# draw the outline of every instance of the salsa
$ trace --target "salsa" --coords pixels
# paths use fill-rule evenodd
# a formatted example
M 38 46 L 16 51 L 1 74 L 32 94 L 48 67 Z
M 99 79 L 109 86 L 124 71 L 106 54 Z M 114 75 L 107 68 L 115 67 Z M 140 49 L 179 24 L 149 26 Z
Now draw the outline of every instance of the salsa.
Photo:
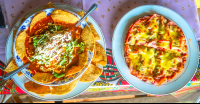
M 29 62 L 30 64 L 31 65 L 27 68 L 30 69 L 33 74 L 36 72 L 43 72 L 52 73 L 56 78 L 60 78 L 63 77 L 65 72 L 70 68 L 75 65 L 78 65 L 79 57 L 79 53 L 84 52 L 84 44 L 80 36 L 81 34 L 81 28 L 80 26 L 76 27 L 75 24 L 70 23 L 58 22 L 54 22 L 50 15 L 36 23 L 32 29 L 29 28 L 27 31 L 27 36 L 25 40 L 26 56 L 22 59 L 25 63 Z

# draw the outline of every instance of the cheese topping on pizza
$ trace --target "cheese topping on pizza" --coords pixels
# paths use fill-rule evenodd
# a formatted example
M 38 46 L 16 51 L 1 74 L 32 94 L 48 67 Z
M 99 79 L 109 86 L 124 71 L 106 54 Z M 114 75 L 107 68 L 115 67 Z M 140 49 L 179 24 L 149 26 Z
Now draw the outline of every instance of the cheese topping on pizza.
M 154 14 L 150 16 L 145 16 L 142 18 L 140 18 L 133 23 L 130 27 L 125 41 L 125 59 L 128 66 L 131 74 L 146 82 L 150 82 L 155 85 L 160 85 L 165 82 L 169 81 L 179 74 L 184 68 L 184 64 L 188 55 L 188 50 L 186 43 L 186 39 L 183 32 L 181 28 L 176 25 L 177 24 L 165 18 L 162 15 Z

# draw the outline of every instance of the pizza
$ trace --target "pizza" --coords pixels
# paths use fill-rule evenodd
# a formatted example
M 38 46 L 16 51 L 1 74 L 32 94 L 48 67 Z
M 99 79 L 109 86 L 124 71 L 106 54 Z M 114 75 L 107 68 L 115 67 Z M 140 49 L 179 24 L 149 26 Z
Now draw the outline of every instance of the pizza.
M 140 18 L 130 25 L 129 30 L 125 39 L 124 49 L 125 51 L 124 57 L 131 74 L 142 80 L 146 82 L 149 82 L 155 85 L 160 85 L 165 82 L 167 82 L 173 79 L 184 69 L 184 65 L 186 61 L 188 54 L 188 48 L 186 43 L 186 39 L 183 32 L 181 28 L 177 26 L 175 22 L 169 20 L 161 15 L 157 14 L 152 14 L 154 15 L 146 16 Z

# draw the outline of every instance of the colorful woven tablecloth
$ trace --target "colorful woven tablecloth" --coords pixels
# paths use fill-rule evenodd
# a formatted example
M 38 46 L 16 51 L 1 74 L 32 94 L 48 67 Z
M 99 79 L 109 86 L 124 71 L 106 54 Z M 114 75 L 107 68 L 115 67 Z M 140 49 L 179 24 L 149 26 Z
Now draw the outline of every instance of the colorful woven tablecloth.
M 124 79 L 119 72 L 115 64 L 112 54 L 112 50 L 107 48 L 106 50 L 107 56 L 107 64 L 108 65 L 104 66 L 103 71 L 99 78 L 97 78 L 95 82 L 84 92 L 87 93 L 92 92 L 107 91 L 139 91 L 132 86 L 125 80 Z M 18 87 L 14 82 L 12 79 L 11 79 L 7 81 L 3 81 L 1 78 L 0 80 L 1 90 L 1 94 L 10 94 L 15 93 L 24 94 L 25 92 Z M 198 69 L 196 73 L 192 79 L 185 87 L 189 87 L 198 86 L 200 85 L 200 69 L 198 65 Z M 2 68 L 6 67 L 4 63 L 0 61 L 0 69 L 4 69 Z M 2 71 L 0 70 L 0 76 L 2 75 Z M 200 48 L 200 41 L 199 43 L 199 50 Z M 178 92 L 180 92 L 179 90 Z M 3 85 L 5 86 L 2 86 Z M 200 87 L 199 88 L 200 90 Z
M 101 91 L 138 91 L 128 83 L 127 83 L 119 73 L 112 56 L 112 38 L 115 27 L 119 21 L 127 12 L 136 7 L 143 5 L 149 5 L 147 4 L 155 5 L 159 5 L 164 6 L 173 10 L 182 16 L 189 24 L 193 30 L 196 36 L 197 40 L 200 40 L 200 29 L 199 18 L 195 0 L 0 0 L 1 7 L 6 21 L 6 28 L 0 30 L 0 58 L 5 64 L 5 50 L 6 42 L 9 32 L 17 21 L 24 15 L 33 9 L 40 6 L 45 5 L 49 2 L 56 3 L 61 3 L 71 5 L 79 8 L 83 10 L 88 10 L 90 6 L 94 3 L 98 3 L 98 8 L 90 16 L 98 23 L 101 28 L 105 38 L 107 51 L 106 49 L 108 63 L 103 70 L 104 70 L 100 77 L 96 80 L 94 84 L 91 86 L 82 94 L 93 93 Z M 193 87 L 193 90 L 198 90 L 200 83 L 200 71 L 198 70 L 196 74 L 192 80 L 181 90 L 171 95 L 177 96 L 182 93 L 190 90 L 190 92 Z M 18 87 L 12 80 L 5 82 L 0 83 L 6 85 L 2 88 L 1 93 L 2 94 L 18 93 L 21 94 L 26 93 Z M 4 64 L 0 64 L 2 66 Z

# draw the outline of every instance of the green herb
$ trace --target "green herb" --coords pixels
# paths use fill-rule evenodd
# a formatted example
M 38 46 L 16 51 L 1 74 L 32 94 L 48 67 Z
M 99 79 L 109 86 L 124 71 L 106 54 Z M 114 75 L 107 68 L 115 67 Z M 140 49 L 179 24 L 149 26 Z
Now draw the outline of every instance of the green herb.
M 51 28 L 50 31 L 53 32 L 56 30 L 53 28 Z
M 79 43 L 78 45 L 77 40 L 73 41 L 72 40 L 72 44 L 75 46 L 73 47 L 78 47 Z
M 48 23 L 48 25 L 54 25 L 52 23 Z
M 68 60 L 64 57 L 59 63 L 58 65 L 64 65 L 67 61 Z
M 83 42 L 81 42 L 79 46 L 80 46 L 80 51 L 79 49 L 78 53 L 84 52 L 84 48 L 85 46 Z
M 84 43 L 82 41 L 79 45 L 76 39 L 75 41 L 72 41 L 67 44 L 66 49 L 66 53 L 69 54 L 74 51 L 72 50 L 76 47 L 80 47 L 79 51 L 77 52 L 80 53 L 84 51 L 84 47 L 85 47 Z
M 41 35 L 38 42 L 38 45 L 40 45 L 44 44 L 47 40 L 47 34 L 43 34 L 45 35 Z
M 55 25 L 56 31 L 60 31 L 62 28 L 62 26 L 60 25 Z
M 69 64 L 72 60 L 72 57 L 69 57 Z
M 72 55 L 70 54 L 67 55 L 68 57 L 72 57 Z
M 54 72 L 51 74 L 53 74 L 55 78 L 60 78 L 65 76 L 65 73 L 63 73 L 59 74 Z
M 33 37 L 33 44 L 35 48 L 39 45 L 41 45 L 47 41 L 47 34 L 43 34 L 45 35 L 40 35 L 40 37 Z
M 47 30 L 51 31 L 49 32 L 59 31 L 63 28 L 62 27 L 61 25 L 56 25 L 52 23 L 48 23 L 49 26 L 48 26 Z
M 159 34 L 164 34 L 165 32 L 165 26 L 164 25 L 160 25 L 160 29 Z
M 33 37 L 33 44 L 36 49 L 37 45 L 37 44 L 39 40 L 38 41 L 37 37 Z
M 35 61 L 35 60 L 32 56 L 29 60 L 32 62 Z
M 66 49 L 66 53 L 67 55 L 72 54 L 73 50 L 74 50 L 74 46 L 73 42 L 69 42 L 68 44 L 67 42 Z
M 74 56 L 70 54 L 68 54 L 69 64 L 72 60 L 72 59 Z

